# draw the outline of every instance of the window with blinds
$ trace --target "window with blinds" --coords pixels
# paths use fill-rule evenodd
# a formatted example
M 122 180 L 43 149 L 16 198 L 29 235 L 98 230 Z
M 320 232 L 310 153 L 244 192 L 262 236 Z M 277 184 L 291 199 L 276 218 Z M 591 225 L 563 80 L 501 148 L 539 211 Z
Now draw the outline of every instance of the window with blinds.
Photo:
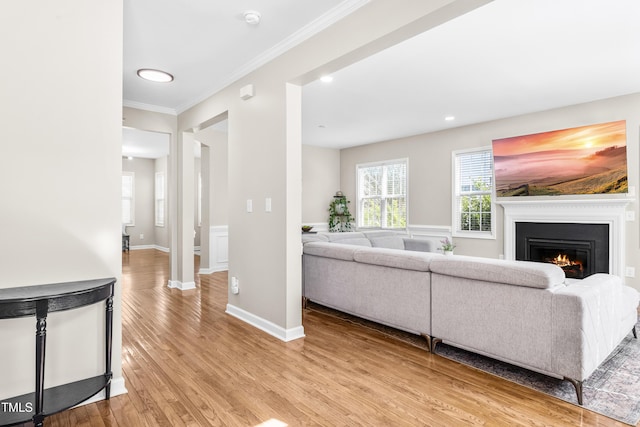
M 494 188 L 493 179 L 493 157 L 490 147 L 475 150 L 453 151 L 453 194 L 453 213 L 454 235 L 470 237 L 481 237 L 494 238 L 494 204 L 492 200 Z
M 394 229 L 407 227 L 407 159 L 365 164 L 357 166 L 357 182 L 358 194 L 357 227 L 362 228 L 383 228 Z
M 134 200 L 135 177 L 133 172 L 123 172 L 122 177 L 122 225 L 133 226 L 135 221 Z

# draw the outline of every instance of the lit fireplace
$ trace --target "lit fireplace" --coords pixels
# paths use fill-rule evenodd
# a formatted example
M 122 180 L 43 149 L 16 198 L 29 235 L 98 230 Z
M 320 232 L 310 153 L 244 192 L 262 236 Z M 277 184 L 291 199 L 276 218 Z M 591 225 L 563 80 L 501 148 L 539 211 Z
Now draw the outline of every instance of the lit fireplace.
M 582 261 L 578 260 L 571 259 L 567 254 L 559 253 L 556 257 L 552 258 L 548 258 L 543 261 L 553 263 L 561 267 L 565 271 L 565 275 L 568 277 L 582 278 L 584 270 Z
M 516 222 L 516 259 L 522 260 L 553 263 L 562 268 L 567 278 L 581 279 L 595 273 L 608 273 L 609 246 L 608 241 L 608 224 L 543 223 Z

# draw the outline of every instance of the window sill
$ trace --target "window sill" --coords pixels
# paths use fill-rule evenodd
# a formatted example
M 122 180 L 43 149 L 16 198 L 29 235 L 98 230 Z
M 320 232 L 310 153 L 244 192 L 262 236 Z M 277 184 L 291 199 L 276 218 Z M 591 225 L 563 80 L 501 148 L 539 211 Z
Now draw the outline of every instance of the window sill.
M 452 237 L 463 238 L 481 239 L 490 240 L 496 240 L 496 236 L 494 232 L 467 231 L 455 231 L 452 233 Z

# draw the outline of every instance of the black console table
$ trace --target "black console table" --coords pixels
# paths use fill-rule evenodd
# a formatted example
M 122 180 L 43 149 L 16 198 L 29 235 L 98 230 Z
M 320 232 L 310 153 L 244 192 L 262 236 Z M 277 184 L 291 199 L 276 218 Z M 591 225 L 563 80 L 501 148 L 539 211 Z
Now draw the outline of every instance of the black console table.
M 44 418 L 55 413 L 71 408 L 105 389 L 106 398 L 110 399 L 113 316 L 113 297 L 115 278 L 107 278 L 83 281 L 13 288 L 0 289 L 0 319 L 7 319 L 32 316 L 36 317 L 36 370 L 35 392 L 7 399 L 0 399 L 0 426 L 9 426 L 32 421 L 35 426 L 43 426 Z M 97 303 L 106 300 L 106 316 L 105 337 L 106 349 L 105 374 L 55 387 L 44 389 L 44 380 L 46 339 L 46 323 L 48 313 L 72 309 Z

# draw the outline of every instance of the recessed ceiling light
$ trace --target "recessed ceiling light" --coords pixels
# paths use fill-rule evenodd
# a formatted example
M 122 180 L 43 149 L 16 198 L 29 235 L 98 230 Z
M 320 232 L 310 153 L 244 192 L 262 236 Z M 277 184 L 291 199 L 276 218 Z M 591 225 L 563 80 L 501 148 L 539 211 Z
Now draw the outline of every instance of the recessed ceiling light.
M 174 77 L 170 74 L 166 72 L 160 70 L 152 69 L 140 69 L 136 72 L 138 76 L 146 80 L 152 81 L 154 82 L 165 83 L 173 81 Z
M 325 83 L 329 83 L 333 81 L 333 77 L 330 75 L 325 75 L 320 78 L 321 81 Z
M 243 15 L 246 23 L 250 25 L 258 25 L 260 22 L 261 18 L 261 14 L 256 11 L 250 10 L 244 12 Z
M 447 121 L 451 121 L 455 120 L 455 117 L 453 116 L 446 116 L 445 119 Z

